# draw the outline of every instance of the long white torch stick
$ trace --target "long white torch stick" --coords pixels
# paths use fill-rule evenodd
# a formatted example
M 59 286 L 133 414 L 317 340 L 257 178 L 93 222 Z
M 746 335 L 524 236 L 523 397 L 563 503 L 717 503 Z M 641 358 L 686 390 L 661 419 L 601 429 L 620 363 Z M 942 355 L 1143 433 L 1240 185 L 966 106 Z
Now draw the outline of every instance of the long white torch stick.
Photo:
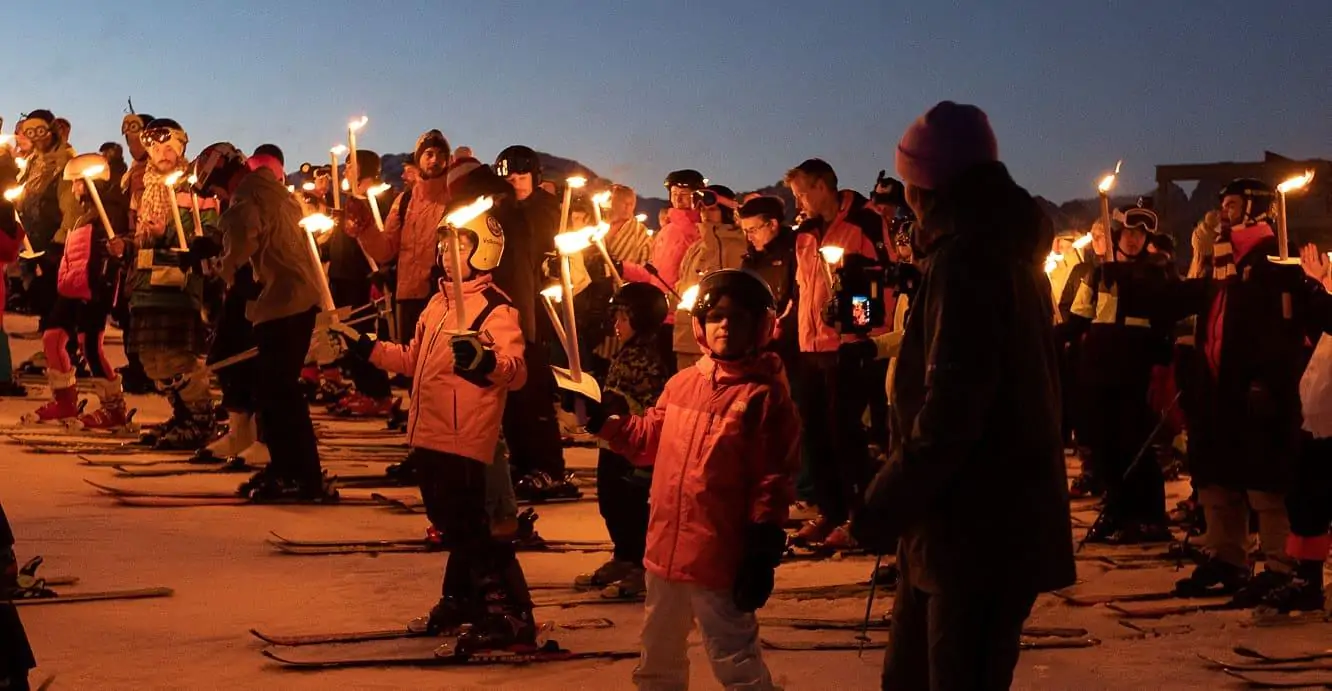
M 567 232 L 556 236 L 555 241 L 560 257 L 560 274 L 563 312 L 566 332 L 566 351 L 570 365 L 570 378 L 575 385 L 582 382 L 582 373 L 575 311 L 571 261 L 570 256 L 582 251 L 592 244 L 591 237 L 596 229 L 589 227 L 580 230 Z
M 203 234 L 203 226 L 201 218 L 200 202 L 195 187 L 198 183 L 197 174 L 192 174 L 187 180 L 190 187 L 191 207 L 193 223 L 193 231 L 196 236 Z
M 176 198 L 175 186 L 184 173 L 177 171 L 165 177 L 164 183 L 168 189 L 170 197 L 170 205 L 175 230 L 177 236 L 179 249 L 182 251 L 188 251 L 188 243 L 184 233 L 183 224 Z
M 317 244 L 315 238 L 315 234 L 327 232 L 333 228 L 334 223 L 332 218 L 324 214 L 312 214 L 303 218 L 299 224 L 307 231 L 307 237 L 310 259 L 315 272 L 319 279 L 319 286 L 321 298 L 321 307 L 324 312 L 331 314 L 331 318 L 336 322 L 335 308 L 327 277 L 324 271 Z
M 1308 169 L 1304 174 L 1290 178 L 1278 185 L 1277 190 L 1279 198 L 1278 225 L 1279 261 L 1286 262 L 1289 258 L 1289 249 L 1287 211 L 1287 197 L 1289 193 L 1305 189 L 1314 177 L 1314 170 Z
M 330 149 L 331 167 L 331 176 L 330 183 L 332 187 L 332 192 L 334 207 L 335 210 L 342 210 L 341 193 L 341 182 L 339 174 L 339 157 L 347 150 L 345 146 L 340 144 Z
M 562 301 L 563 290 L 561 284 L 554 284 L 541 291 L 542 302 L 558 338 L 563 348 L 568 351 L 567 335 L 565 331 L 560 317 L 553 304 Z
M 364 115 L 357 120 L 348 121 L 348 140 L 349 160 L 353 163 L 357 163 L 357 132 L 365 126 L 368 122 L 368 117 Z M 353 195 L 359 197 L 358 189 L 358 185 L 353 185 L 351 189 Z M 356 164 L 358 169 L 356 177 L 360 177 L 359 164 Z
M 1106 261 L 1113 262 L 1117 260 L 1110 223 L 1109 194 L 1115 183 L 1122 164 L 1122 159 L 1116 165 L 1114 172 L 1102 178 L 1098 185 L 1098 190 L 1100 205 L 1100 218 L 1106 238 L 1108 256 Z
M 89 193 L 93 200 L 101 221 L 107 233 L 108 239 L 115 239 L 115 233 L 101 199 L 93 178 L 103 172 L 102 168 L 96 166 L 83 172 L 84 181 Z
M 493 205 L 493 200 L 488 197 L 482 197 L 468 206 L 458 209 L 446 216 L 444 223 L 452 229 L 452 241 L 449 248 L 450 274 L 453 295 L 456 332 L 461 335 L 467 333 L 469 324 L 466 314 L 463 292 L 462 263 L 458 229 L 490 209 Z

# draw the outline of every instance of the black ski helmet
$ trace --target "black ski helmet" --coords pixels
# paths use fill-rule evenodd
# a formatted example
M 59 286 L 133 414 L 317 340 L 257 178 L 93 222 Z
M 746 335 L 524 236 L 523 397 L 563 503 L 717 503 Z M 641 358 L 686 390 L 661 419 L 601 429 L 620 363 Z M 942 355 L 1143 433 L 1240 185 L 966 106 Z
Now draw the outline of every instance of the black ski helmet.
M 1238 178 L 1227 184 L 1218 195 L 1219 200 L 1232 195 L 1240 196 L 1244 202 L 1244 220 L 1251 224 L 1269 220 L 1274 216 L 1276 196 L 1275 190 L 1269 185 L 1257 179 L 1251 178 Z
M 707 182 L 703 175 L 697 171 L 692 169 L 685 169 L 671 172 L 665 179 L 663 184 L 668 190 L 673 187 L 684 187 L 692 190 L 696 190 L 704 188 Z
M 535 188 L 542 183 L 542 164 L 539 155 L 530 147 L 523 145 L 511 145 L 500 152 L 495 161 L 493 168 L 500 177 L 508 177 L 508 175 L 530 173 L 532 176 L 532 183 Z
M 710 272 L 704 276 L 698 285 L 698 292 L 691 313 L 696 341 L 706 349 L 703 325 L 709 313 L 723 297 L 729 296 L 742 307 L 755 315 L 758 328 L 756 347 L 760 350 L 771 341 L 776 324 L 775 301 L 772 290 L 763 278 L 750 271 L 739 269 L 723 269 Z
M 624 284 L 612 297 L 610 301 L 612 308 L 621 308 L 627 312 L 630 325 L 636 333 L 651 333 L 662 325 L 668 316 L 669 308 L 668 301 L 662 290 L 652 284 L 641 282 L 630 282 Z
M 196 158 L 190 170 L 195 179 L 192 189 L 195 193 L 205 196 L 212 196 L 211 188 L 216 187 L 226 190 L 234 178 L 248 169 L 246 156 L 229 142 L 219 142 L 206 147 Z

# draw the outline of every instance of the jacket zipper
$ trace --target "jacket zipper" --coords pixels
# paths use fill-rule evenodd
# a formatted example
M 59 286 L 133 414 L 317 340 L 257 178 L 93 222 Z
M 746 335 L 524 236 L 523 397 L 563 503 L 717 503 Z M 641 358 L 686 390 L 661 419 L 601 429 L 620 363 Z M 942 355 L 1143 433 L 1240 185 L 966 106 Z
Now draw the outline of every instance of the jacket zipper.
M 415 372 L 415 378 L 413 382 L 413 390 L 412 401 L 409 418 L 412 421 L 407 435 L 409 446 L 414 438 L 414 433 L 416 422 L 419 418 L 419 403 L 421 396 L 418 386 L 422 381 L 421 375 L 424 369 L 428 356 L 432 353 L 439 335 L 448 319 L 441 318 L 428 343 L 426 350 L 418 357 Z M 455 393 L 455 431 L 456 429 L 456 391 Z

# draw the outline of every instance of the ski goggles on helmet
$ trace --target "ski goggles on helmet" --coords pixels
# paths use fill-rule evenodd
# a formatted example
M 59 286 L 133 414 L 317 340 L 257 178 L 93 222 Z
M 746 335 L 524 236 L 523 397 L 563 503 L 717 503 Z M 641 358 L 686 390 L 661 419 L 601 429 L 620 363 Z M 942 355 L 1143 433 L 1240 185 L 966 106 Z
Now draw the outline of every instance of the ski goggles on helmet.
M 144 124 L 139 117 L 128 117 L 122 122 L 121 135 L 137 135 L 142 132 Z
M 718 206 L 723 206 L 731 208 L 735 208 L 737 205 L 735 201 L 724 197 L 710 190 L 705 189 L 694 191 L 695 206 L 699 208 L 708 208 Z
M 534 160 L 524 157 L 512 157 L 508 158 L 503 158 L 495 162 L 494 169 L 496 174 L 501 177 L 507 177 L 511 175 L 526 174 L 531 174 L 535 172 L 536 168 Z
M 1133 208 L 1125 211 L 1116 211 L 1114 220 L 1119 221 L 1125 229 L 1131 229 L 1146 233 L 1150 235 L 1156 233 L 1158 222 L 1157 216 L 1153 211 L 1143 208 Z
M 179 136 L 179 132 L 170 128 L 160 127 L 143 130 L 141 133 L 140 138 L 143 144 L 147 145 L 156 144 L 164 144 Z

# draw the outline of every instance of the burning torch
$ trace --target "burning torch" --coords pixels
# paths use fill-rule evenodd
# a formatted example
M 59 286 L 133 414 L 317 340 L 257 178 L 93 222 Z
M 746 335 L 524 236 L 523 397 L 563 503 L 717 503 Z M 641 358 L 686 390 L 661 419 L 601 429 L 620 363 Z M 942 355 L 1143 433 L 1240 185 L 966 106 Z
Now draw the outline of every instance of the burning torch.
M 167 176 L 164 180 L 164 183 L 168 189 L 170 196 L 170 206 L 172 213 L 172 218 L 178 241 L 179 250 L 183 252 L 188 250 L 188 243 L 185 236 L 182 219 L 180 213 L 179 207 L 176 201 L 176 194 L 175 187 L 177 183 L 183 175 L 183 171 L 176 171 Z
M 587 183 L 586 178 L 579 176 L 575 176 L 567 178 L 562 202 L 560 222 L 558 228 L 558 234 L 563 234 L 568 228 L 568 223 L 571 205 L 573 189 L 584 187 Z
M 561 233 L 554 238 L 560 258 L 560 273 L 563 311 L 567 338 L 566 349 L 570 366 L 570 378 L 575 385 L 580 384 L 582 380 L 582 373 L 577 330 L 573 301 L 574 297 L 570 256 L 577 254 L 593 244 L 592 236 L 597 230 L 592 227 Z
M 64 179 L 70 181 L 77 179 L 82 179 L 94 203 L 109 239 L 114 239 L 116 236 L 95 184 L 95 180 L 110 180 L 110 172 L 103 157 L 99 154 L 84 154 L 71 159 L 64 170 Z
M 1097 186 L 1100 204 L 1100 218 L 1106 237 L 1107 245 L 1108 261 L 1112 262 L 1116 261 L 1116 252 L 1111 231 L 1111 222 L 1109 202 L 1109 194 L 1114 186 L 1122 164 L 1122 159 L 1116 163 L 1114 172 L 1102 178 Z
M 819 251 L 824 261 L 824 268 L 831 290 L 835 285 L 833 267 L 841 263 L 845 253 L 844 248 L 829 245 L 820 247 Z
M 335 313 L 335 308 L 326 274 L 325 274 L 315 238 L 316 234 L 326 233 L 334 227 L 334 220 L 326 214 L 316 213 L 304 217 L 299 223 L 307 232 L 308 247 L 310 252 L 310 260 L 319 279 L 319 286 L 321 298 L 321 307 L 324 312 Z M 335 314 L 332 321 L 338 321 Z
M 24 193 L 24 188 L 21 186 L 16 186 L 4 191 L 3 197 L 14 206 L 14 216 L 16 221 L 22 226 L 22 222 L 18 206 L 18 201 Z M 45 252 L 35 252 L 30 241 L 25 231 L 23 235 L 23 244 L 24 250 L 19 255 L 22 259 L 29 260 L 37 259 L 45 254 Z M 37 275 L 41 276 L 41 269 L 39 265 L 36 269 Z
M 1307 188 L 1314 176 L 1314 170 L 1308 169 L 1301 175 L 1290 178 L 1279 184 L 1277 188 L 1279 201 L 1278 216 L 1278 227 L 1279 261 L 1285 263 L 1289 258 L 1287 211 L 1287 195 L 1292 192 L 1296 192 Z
M 191 174 L 187 180 L 190 189 L 191 205 L 194 233 L 200 236 L 203 232 L 203 225 L 201 217 L 200 204 L 197 192 L 195 190 L 198 183 L 197 172 L 197 162 L 195 172 Z
M 492 208 L 493 200 L 489 197 L 481 197 L 471 204 L 456 210 L 446 216 L 444 223 L 453 229 L 453 238 L 449 245 L 448 257 L 450 264 L 450 276 L 456 328 L 452 335 L 470 335 L 464 300 L 462 270 L 462 260 L 459 234 L 457 230 Z
M 560 317 L 553 305 L 562 301 L 563 289 L 561 284 L 554 284 L 544 289 L 540 293 L 549 318 L 560 342 L 565 351 L 569 351 L 567 336 Z
M 368 117 L 363 115 L 358 119 L 349 121 L 348 126 L 348 146 L 350 161 L 355 164 L 357 157 L 357 132 L 365 126 L 368 122 Z M 352 195 L 358 196 L 356 188 L 352 187 Z M 358 168 L 357 173 L 357 177 L 361 176 Z
M 343 145 L 339 144 L 330 149 L 331 167 L 331 182 L 333 201 L 335 210 L 342 210 L 341 195 L 341 189 L 339 173 L 339 159 L 348 149 Z

